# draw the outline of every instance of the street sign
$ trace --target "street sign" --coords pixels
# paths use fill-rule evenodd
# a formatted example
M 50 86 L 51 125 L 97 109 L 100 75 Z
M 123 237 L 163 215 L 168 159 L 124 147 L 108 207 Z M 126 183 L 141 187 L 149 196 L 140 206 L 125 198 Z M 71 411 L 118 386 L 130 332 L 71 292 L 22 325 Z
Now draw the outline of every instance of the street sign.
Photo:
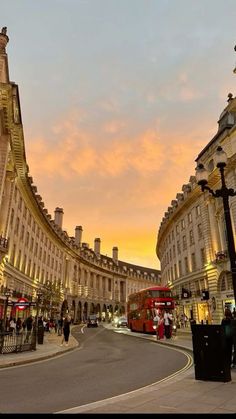
M 18 310 L 23 310 L 28 307 L 29 307 L 30 304 L 29 301 L 25 298 L 22 297 L 18 299 L 17 302 L 14 303 L 14 304 Z

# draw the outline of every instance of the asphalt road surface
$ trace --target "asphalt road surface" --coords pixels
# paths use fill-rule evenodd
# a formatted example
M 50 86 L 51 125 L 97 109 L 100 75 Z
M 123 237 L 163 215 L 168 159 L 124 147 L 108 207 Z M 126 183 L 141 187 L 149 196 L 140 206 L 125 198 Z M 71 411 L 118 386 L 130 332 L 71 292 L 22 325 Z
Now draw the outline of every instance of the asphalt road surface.
M 79 327 L 73 329 L 73 336 L 78 339 L 80 344 L 79 348 L 58 357 L 32 364 L 4 369 L 0 370 L 1 393 L 0 400 L 0 413 L 54 413 L 128 392 L 156 382 L 183 368 L 187 363 L 187 357 L 183 352 L 166 347 L 147 340 L 107 330 L 101 325 L 97 328 L 85 328 L 81 331 Z

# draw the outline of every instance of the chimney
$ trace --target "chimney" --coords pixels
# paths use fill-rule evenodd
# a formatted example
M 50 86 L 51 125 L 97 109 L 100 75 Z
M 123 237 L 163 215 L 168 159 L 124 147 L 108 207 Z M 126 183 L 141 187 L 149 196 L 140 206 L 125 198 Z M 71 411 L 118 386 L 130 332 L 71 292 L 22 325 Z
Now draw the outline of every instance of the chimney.
M 118 247 L 113 247 L 112 252 L 112 256 L 114 263 L 118 264 Z
M 94 251 L 96 255 L 96 256 L 100 256 L 100 245 L 101 241 L 100 238 L 95 238 L 94 243 Z
M 82 230 L 83 232 L 82 226 L 76 226 L 75 231 L 75 244 L 80 247 L 81 246 L 82 234 Z
M 1 60 L 0 73 L 0 83 L 9 83 L 9 78 L 8 63 L 8 59 L 6 51 L 6 47 L 9 40 L 8 36 L 7 35 L 7 27 L 3 27 L 1 30 L 0 35 L 0 52 Z
M 54 220 L 55 224 L 59 226 L 61 229 L 62 227 L 63 217 L 64 211 L 63 213 L 63 208 L 59 208 L 57 207 L 54 212 L 55 216 L 54 215 Z

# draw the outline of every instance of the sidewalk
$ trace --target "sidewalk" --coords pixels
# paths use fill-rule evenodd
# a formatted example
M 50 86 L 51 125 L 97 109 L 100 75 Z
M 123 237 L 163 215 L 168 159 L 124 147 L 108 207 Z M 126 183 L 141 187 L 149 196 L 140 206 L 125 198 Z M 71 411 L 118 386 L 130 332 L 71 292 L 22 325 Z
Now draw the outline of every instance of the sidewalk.
M 209 381 L 196 380 L 193 364 L 189 369 L 185 368 L 180 372 L 158 382 L 135 391 L 119 396 L 78 407 L 69 409 L 60 413 L 92 413 L 96 414 L 107 413 L 121 414 L 150 413 L 158 414 L 162 413 L 171 414 L 179 414 L 184 413 L 188 414 L 205 413 L 236 413 L 236 370 L 231 370 L 232 381 L 226 383 Z M 177 330 L 177 335 L 171 339 L 157 342 L 156 337 L 133 333 L 132 336 L 151 340 L 159 344 L 175 347 L 184 350 L 188 353 L 192 353 L 192 337 L 190 329 Z M 106 328 L 111 328 L 108 324 Z M 191 366 L 191 358 L 189 362 Z
M 51 357 L 57 356 L 62 354 L 65 352 L 70 351 L 74 349 L 79 346 L 77 340 L 70 334 L 68 345 L 66 348 L 65 344 L 61 347 L 62 336 L 58 336 L 55 332 L 44 332 L 44 343 L 36 345 L 36 351 L 26 351 L 19 353 L 0 354 L 0 369 L 3 368 L 15 366 L 47 359 Z
M 232 381 L 224 383 L 220 382 L 204 381 L 196 380 L 193 365 L 189 368 L 185 368 L 181 371 L 167 378 L 138 390 L 119 396 L 78 407 L 72 408 L 59 413 L 147 413 L 236 413 L 236 369 L 231 370 Z M 62 338 L 54 333 L 46 333 L 44 339 L 44 345 L 37 345 L 37 350 L 35 351 L 16 354 L 6 354 L 0 355 L 0 368 L 14 366 L 45 359 L 62 354 L 67 351 L 70 351 L 78 347 L 78 343 L 71 333 L 68 347 L 60 346 Z M 187 330 L 177 331 L 177 335 L 168 341 L 157 342 L 155 336 L 132 333 L 133 338 L 141 338 L 148 339 L 159 344 L 178 348 L 187 351 L 188 363 L 191 365 L 191 358 L 188 354 L 192 352 L 192 342 L 191 331 Z M 112 325 L 104 324 L 105 328 L 112 329 Z M 116 330 L 117 333 L 122 333 L 122 330 Z

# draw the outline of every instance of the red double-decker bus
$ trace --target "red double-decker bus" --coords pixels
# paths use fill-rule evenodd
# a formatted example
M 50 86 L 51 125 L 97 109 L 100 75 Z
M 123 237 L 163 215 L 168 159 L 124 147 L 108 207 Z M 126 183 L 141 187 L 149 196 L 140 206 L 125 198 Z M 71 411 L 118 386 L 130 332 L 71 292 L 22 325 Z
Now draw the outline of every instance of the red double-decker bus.
M 156 326 L 154 322 L 154 318 L 156 314 L 160 311 L 164 311 L 168 309 L 171 312 L 174 308 L 174 299 L 172 295 L 171 289 L 167 287 L 157 286 L 143 289 L 136 293 L 129 295 L 128 298 L 127 308 L 128 326 L 131 331 L 137 331 L 145 333 L 156 333 Z

